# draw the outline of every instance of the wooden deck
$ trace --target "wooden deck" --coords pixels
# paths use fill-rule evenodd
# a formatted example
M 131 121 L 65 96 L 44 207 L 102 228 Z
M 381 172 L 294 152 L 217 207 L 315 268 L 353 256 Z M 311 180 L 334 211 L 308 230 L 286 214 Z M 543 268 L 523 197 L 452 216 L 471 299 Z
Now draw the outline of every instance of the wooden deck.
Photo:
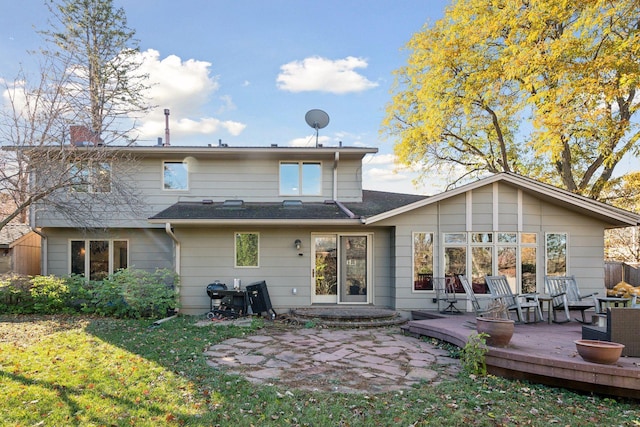
M 516 324 L 514 336 L 507 348 L 490 347 L 486 357 L 487 368 L 490 373 L 509 378 L 524 379 L 532 382 L 607 395 L 640 399 L 640 357 L 621 357 L 616 364 L 608 365 L 597 364 L 584 361 L 577 353 L 574 341 L 581 338 L 581 324 L 575 321 L 559 324 L 543 322 L 532 324 Z M 435 317 L 421 320 L 412 320 L 403 326 L 404 333 L 437 338 L 463 348 L 470 334 L 475 333 L 473 323 L 476 319 L 472 314 L 454 315 L 442 315 L 432 312 L 420 312 L 415 317 Z

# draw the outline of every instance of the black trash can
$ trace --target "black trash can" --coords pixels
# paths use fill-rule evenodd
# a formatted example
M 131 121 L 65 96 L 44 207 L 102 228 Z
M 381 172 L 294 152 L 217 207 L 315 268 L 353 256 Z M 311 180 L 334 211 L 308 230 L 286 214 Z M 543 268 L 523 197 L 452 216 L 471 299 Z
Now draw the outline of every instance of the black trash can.
M 276 313 L 273 309 L 267 288 L 266 281 L 261 281 L 252 283 L 246 286 L 246 289 L 251 307 L 254 314 L 260 314 L 266 312 L 271 319 L 275 319 Z

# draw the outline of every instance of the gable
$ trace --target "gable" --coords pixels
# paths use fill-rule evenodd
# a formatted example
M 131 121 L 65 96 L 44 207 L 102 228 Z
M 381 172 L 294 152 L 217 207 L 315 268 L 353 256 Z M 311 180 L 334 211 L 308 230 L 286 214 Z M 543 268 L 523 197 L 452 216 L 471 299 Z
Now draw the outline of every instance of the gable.
M 527 215 L 532 204 L 531 200 L 537 199 L 568 210 L 578 214 L 591 217 L 606 224 L 608 228 L 635 226 L 640 225 L 640 215 L 635 214 L 546 184 L 540 183 L 531 179 L 508 173 L 501 173 L 415 202 L 368 218 L 365 223 L 372 224 L 433 204 L 437 204 L 442 201 L 454 201 L 467 194 L 472 194 L 474 198 L 479 196 L 487 200 L 484 209 L 480 209 L 481 214 L 493 211 L 492 215 L 503 215 L 502 221 L 513 221 L 515 215 Z M 499 190 L 501 185 L 518 191 L 512 192 Z M 499 205 L 501 210 L 492 208 Z M 491 211 L 487 208 L 492 205 Z

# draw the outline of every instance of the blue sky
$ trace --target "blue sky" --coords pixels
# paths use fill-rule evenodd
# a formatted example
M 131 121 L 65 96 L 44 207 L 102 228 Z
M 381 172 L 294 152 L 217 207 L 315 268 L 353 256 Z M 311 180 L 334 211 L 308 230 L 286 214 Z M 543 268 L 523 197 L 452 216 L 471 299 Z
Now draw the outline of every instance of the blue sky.
M 338 145 L 378 147 L 379 153 L 364 160 L 363 181 L 365 188 L 410 193 L 430 194 L 439 190 L 431 186 L 414 186 L 411 181 L 415 174 L 405 170 L 394 173 L 392 142 L 379 135 L 385 105 L 389 102 L 394 70 L 405 64 L 407 53 L 403 48 L 413 34 L 441 17 L 448 0 L 329 0 L 317 1 L 295 0 L 187 0 L 180 2 L 165 0 L 116 0 L 115 5 L 125 8 L 129 27 L 135 29 L 145 60 L 145 69 L 155 84 L 151 97 L 158 108 L 141 123 L 140 144 L 155 144 L 158 137 L 164 137 L 164 108 L 170 109 L 171 145 L 198 145 L 217 144 L 219 139 L 232 146 L 268 146 L 272 144 L 311 146 L 315 145 L 315 131 L 305 123 L 305 113 L 311 109 L 323 109 L 330 117 L 330 124 L 319 132 L 319 142 L 326 146 Z M 48 12 L 43 0 L 22 0 L 4 3 L 0 23 L 0 78 L 14 80 L 20 63 L 27 65 L 33 61 L 26 52 L 43 45 L 35 29 L 47 29 Z

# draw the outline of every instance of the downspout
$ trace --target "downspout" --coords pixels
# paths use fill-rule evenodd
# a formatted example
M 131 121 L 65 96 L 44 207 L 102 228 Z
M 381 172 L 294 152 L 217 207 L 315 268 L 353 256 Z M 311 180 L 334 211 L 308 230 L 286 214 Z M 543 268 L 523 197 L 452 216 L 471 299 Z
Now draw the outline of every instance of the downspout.
M 336 151 L 334 154 L 333 176 L 333 197 L 332 197 L 334 201 L 337 201 L 338 197 L 338 170 L 339 156 L 339 152 Z
M 345 205 L 340 202 L 336 200 L 334 200 L 335 204 L 351 219 L 355 219 L 359 218 L 358 216 L 348 209 Z
M 176 250 L 175 253 L 175 271 L 178 276 L 180 276 L 181 264 L 180 262 L 181 258 L 181 246 L 180 242 L 177 237 L 174 233 L 171 228 L 171 223 L 165 223 L 165 230 L 166 232 L 174 242 Z M 180 286 L 178 286 L 176 290 L 178 294 L 178 301 L 180 302 L 181 298 L 179 294 L 180 294 Z M 175 313 L 178 313 L 179 309 L 175 307 Z
M 339 156 L 339 152 L 336 151 L 334 154 L 333 179 L 333 202 L 351 219 L 360 219 L 361 223 L 364 224 L 366 223 L 366 218 L 355 214 L 346 207 L 342 202 L 338 201 L 338 185 L 337 187 L 338 179 L 338 170 Z
M 180 242 L 177 237 L 174 233 L 171 228 L 171 223 L 165 223 L 165 231 L 171 238 L 175 244 L 176 251 L 175 256 L 175 270 L 176 274 L 180 275 L 181 265 L 180 266 L 181 254 L 181 246 Z

